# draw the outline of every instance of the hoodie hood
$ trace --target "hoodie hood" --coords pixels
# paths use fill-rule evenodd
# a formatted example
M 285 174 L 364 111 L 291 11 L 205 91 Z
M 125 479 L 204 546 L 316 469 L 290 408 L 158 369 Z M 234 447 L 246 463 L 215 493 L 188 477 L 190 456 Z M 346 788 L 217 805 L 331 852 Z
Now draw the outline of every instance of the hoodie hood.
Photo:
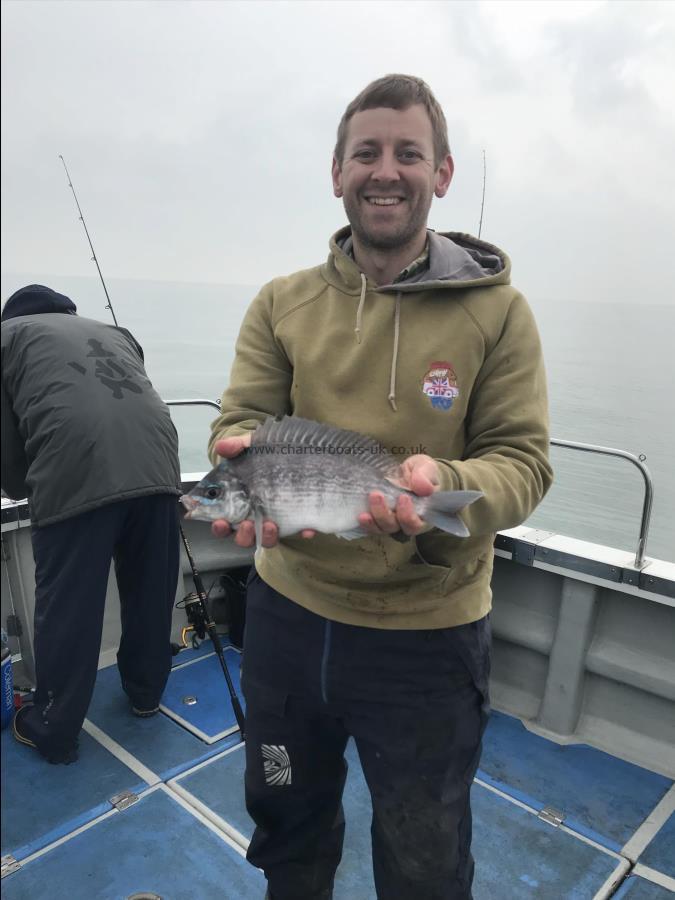
M 369 285 L 367 277 L 360 271 L 351 253 L 353 244 L 351 229 L 348 225 L 336 233 L 330 241 L 331 254 L 322 270 L 323 278 L 343 292 L 360 295 L 355 315 L 354 333 L 357 342 L 361 343 L 363 313 L 369 288 L 376 293 L 394 293 L 393 332 L 388 401 L 393 410 L 397 412 L 396 397 L 396 378 L 400 337 L 401 299 L 403 294 L 437 289 L 481 287 L 510 283 L 510 260 L 499 248 L 470 235 L 455 232 L 439 233 L 428 230 L 429 261 L 427 266 L 415 272 L 408 278 L 394 284 L 378 286 Z
M 76 314 L 76 305 L 70 298 L 42 285 L 28 285 L 15 292 L 7 301 L 2 311 L 1 320 L 5 321 L 14 317 L 50 313 Z
M 381 292 L 397 292 L 408 293 L 427 289 L 481 287 L 497 284 L 509 284 L 511 264 L 507 255 L 496 246 L 467 234 L 456 232 L 439 233 L 429 230 L 427 234 L 429 243 L 429 267 L 415 273 L 409 278 L 395 284 L 377 286 L 369 285 L 370 289 Z M 353 244 L 351 230 L 348 225 L 336 233 L 330 241 L 331 254 L 321 273 L 331 284 L 350 293 L 362 291 L 362 276 L 351 254 Z

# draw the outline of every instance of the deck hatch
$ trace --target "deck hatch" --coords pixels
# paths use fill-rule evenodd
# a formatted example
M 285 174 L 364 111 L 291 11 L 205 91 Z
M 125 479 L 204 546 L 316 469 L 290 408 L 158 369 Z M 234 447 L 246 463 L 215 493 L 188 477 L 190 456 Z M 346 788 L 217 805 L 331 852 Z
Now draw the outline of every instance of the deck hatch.
M 538 814 L 538 818 L 547 823 L 557 828 L 564 822 L 565 814 L 552 807 L 548 806 L 542 809 Z
M 184 665 L 178 665 L 172 668 L 160 705 L 161 711 L 206 744 L 211 745 L 238 732 L 238 726 L 233 713 L 221 667 L 215 653 L 209 653 L 199 658 L 194 658 Z M 224 645 L 224 655 L 230 676 L 241 703 L 244 704 L 240 683 L 241 652 L 230 645 Z

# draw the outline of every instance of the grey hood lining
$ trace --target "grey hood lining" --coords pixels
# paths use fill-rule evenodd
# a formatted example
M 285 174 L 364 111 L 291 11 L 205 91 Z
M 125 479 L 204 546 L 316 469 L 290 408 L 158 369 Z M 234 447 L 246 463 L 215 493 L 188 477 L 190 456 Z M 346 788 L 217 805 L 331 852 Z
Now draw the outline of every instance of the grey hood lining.
M 498 274 L 504 269 L 502 258 L 478 246 L 473 247 L 467 244 L 463 246 L 446 237 L 431 231 L 428 234 L 429 244 L 429 268 L 416 273 L 410 278 L 394 286 L 397 290 L 414 289 L 422 282 L 443 281 L 473 281 Z
M 477 242 L 473 246 L 468 240 L 461 244 L 445 236 L 429 230 L 427 234 L 429 243 L 429 266 L 398 283 L 378 286 L 377 291 L 391 291 L 414 292 L 422 284 L 450 282 L 475 282 L 483 278 L 497 276 L 504 268 L 504 260 L 496 253 L 492 253 L 484 242 Z M 353 255 L 353 240 L 350 232 L 339 244 L 341 250 L 348 255 Z

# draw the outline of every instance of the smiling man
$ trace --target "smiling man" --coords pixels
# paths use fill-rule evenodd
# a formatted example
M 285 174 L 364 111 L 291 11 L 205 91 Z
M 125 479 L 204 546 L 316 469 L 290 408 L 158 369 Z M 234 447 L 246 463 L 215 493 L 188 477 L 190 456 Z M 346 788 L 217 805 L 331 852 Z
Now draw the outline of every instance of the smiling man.
M 349 224 L 332 238 L 326 264 L 270 282 L 253 302 L 241 328 L 229 386 L 209 444 L 212 456 L 233 457 L 250 443 L 251 433 L 268 415 L 292 414 L 371 435 L 400 458 L 399 482 L 418 495 L 461 489 L 482 491 L 483 497 L 461 513 L 471 535 L 461 539 L 432 528 L 417 516 L 406 494 L 390 510 L 379 492 L 370 495 L 370 510 L 359 517 L 362 538 L 350 541 L 309 531 L 279 541 L 276 523 L 265 521 L 248 587 L 243 686 L 246 699 L 246 806 L 257 825 L 247 858 L 266 873 L 271 900 L 328 900 L 342 852 L 344 822 L 341 802 L 346 773 L 344 751 L 350 735 L 354 739 L 372 799 L 372 854 L 377 897 L 383 900 L 467 900 L 472 882 L 470 787 L 478 762 L 488 709 L 491 585 L 494 532 L 519 524 L 529 516 L 550 485 L 545 377 L 537 329 L 526 301 L 510 284 L 510 260 L 499 248 L 460 232 L 436 233 L 426 227 L 432 199 L 446 195 L 453 173 L 445 116 L 429 88 L 420 78 L 393 74 L 372 83 L 352 101 L 340 122 L 332 167 L 334 194 L 343 200 Z M 235 543 L 248 548 L 255 543 L 254 523 L 246 520 L 236 528 Z M 214 534 L 230 535 L 230 522 L 214 522 Z
M 427 220 L 433 196 L 444 197 L 451 182 L 454 168 L 447 141 L 435 142 L 431 120 L 424 105 L 415 105 L 402 110 L 382 108 L 356 112 L 340 131 L 332 171 L 335 196 L 342 197 L 352 231 L 353 255 L 360 268 L 378 284 L 389 283 L 425 250 L 427 239 Z

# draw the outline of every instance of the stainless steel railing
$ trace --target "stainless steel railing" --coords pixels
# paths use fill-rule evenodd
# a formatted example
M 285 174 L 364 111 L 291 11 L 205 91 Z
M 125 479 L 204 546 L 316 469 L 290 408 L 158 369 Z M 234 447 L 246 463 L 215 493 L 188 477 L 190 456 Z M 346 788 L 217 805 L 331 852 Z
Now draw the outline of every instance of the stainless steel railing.
M 640 529 L 634 567 L 639 570 L 645 565 L 645 555 L 653 502 L 653 482 L 648 469 L 644 464 L 644 458 L 619 449 L 552 438 L 549 442 L 554 446 L 626 459 L 639 469 L 643 477 L 645 486 Z M 208 405 L 220 411 L 220 402 L 204 399 L 186 399 L 184 400 L 172 400 L 166 401 L 168 406 Z
M 644 457 L 638 457 L 626 451 L 602 446 L 562 440 L 552 438 L 550 441 L 551 445 L 577 450 L 611 456 L 628 460 L 639 469 L 643 477 L 645 485 L 640 529 L 634 567 L 639 570 L 645 565 L 645 554 L 653 501 L 653 482 L 648 469 L 644 464 Z
M 178 406 L 201 405 L 205 405 L 210 406 L 220 411 L 220 402 L 206 399 L 175 399 L 166 401 L 164 402 L 169 406 Z

